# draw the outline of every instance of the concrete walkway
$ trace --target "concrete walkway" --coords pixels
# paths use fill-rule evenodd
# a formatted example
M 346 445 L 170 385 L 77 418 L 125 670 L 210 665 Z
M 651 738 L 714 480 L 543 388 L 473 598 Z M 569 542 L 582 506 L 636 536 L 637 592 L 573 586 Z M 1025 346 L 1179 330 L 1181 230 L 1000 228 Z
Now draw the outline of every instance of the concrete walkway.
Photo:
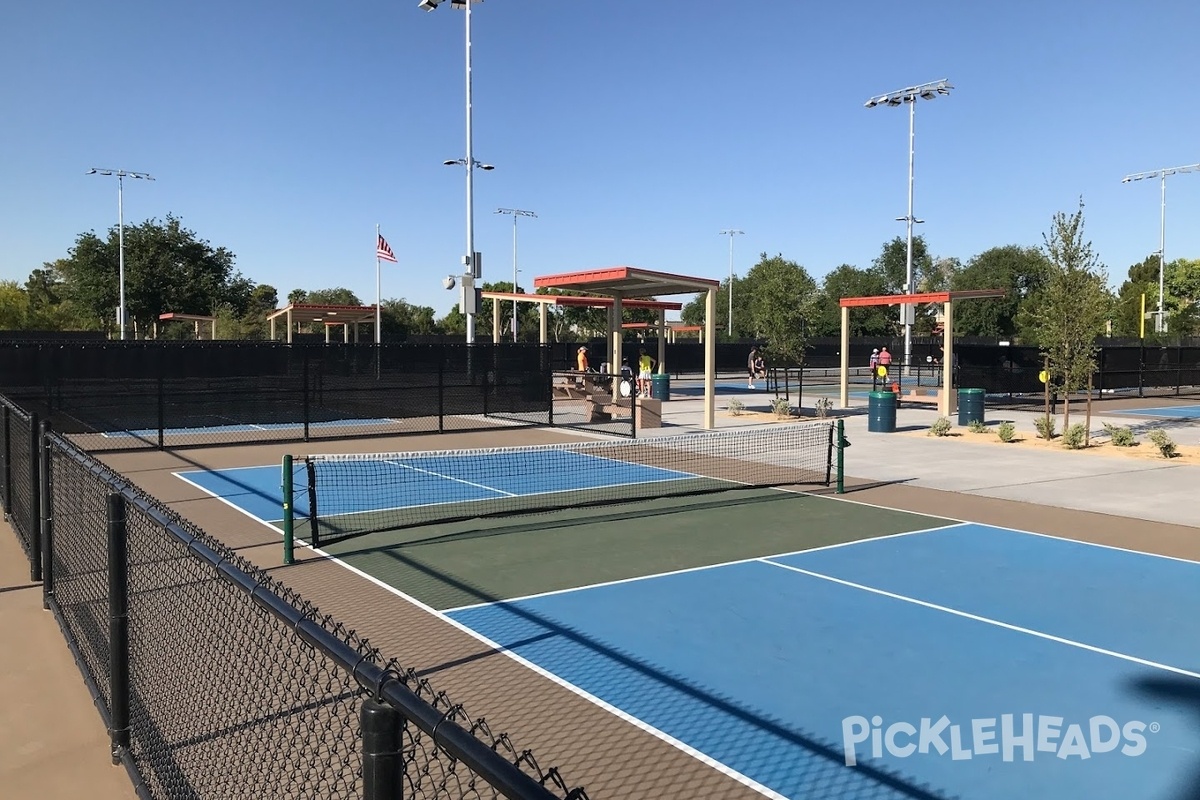
M 980 442 L 971 442 L 972 433 L 951 439 L 924 436 L 938 415 L 932 407 L 906 406 L 897 411 L 897 432 L 888 433 L 869 432 L 865 404 L 852 398 L 850 411 L 832 408 L 831 415 L 845 418 L 846 435 L 851 444 L 845 455 L 845 474 L 859 479 L 881 481 L 1196 527 L 1200 527 L 1200 512 L 1188 501 L 1200 486 L 1200 467 L 1159 459 L 1048 450 L 1040 448 L 994 444 L 981 440 L 996 439 L 995 433 L 979 434 Z M 718 395 L 716 422 L 718 429 L 775 423 L 761 413 L 769 411 L 774 394 L 763 389 Z M 1106 438 L 1103 422 L 1132 427 L 1141 434 L 1151 426 L 1165 427 L 1177 445 L 1200 446 L 1200 421 L 1160 421 L 1092 413 L 1091 433 Z M 663 403 L 664 428 L 639 430 L 638 437 L 663 436 L 703 429 L 703 399 L 684 397 Z M 988 421 L 1013 420 L 1021 437 L 1034 438 L 1036 411 L 984 410 Z M 735 417 L 728 412 L 730 400 L 738 399 L 750 414 Z M 814 394 L 805 395 L 804 415 L 813 416 Z M 1083 407 L 1073 409 L 1071 423 L 1084 421 Z M 1063 429 L 1061 412 L 1056 421 L 1058 430 Z
M 0 756 L 0 796 L 8 800 L 135 800 L 136 795 L 124 767 L 113 765 L 109 756 L 109 737 L 52 613 L 42 607 L 41 586 L 29 583 L 29 563 L 8 523 L 0 523 Z

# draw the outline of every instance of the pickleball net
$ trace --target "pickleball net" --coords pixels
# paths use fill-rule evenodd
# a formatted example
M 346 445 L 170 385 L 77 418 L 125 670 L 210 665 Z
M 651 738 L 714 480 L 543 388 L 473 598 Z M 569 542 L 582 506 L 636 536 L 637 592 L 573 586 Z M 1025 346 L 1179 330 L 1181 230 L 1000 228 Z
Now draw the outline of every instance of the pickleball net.
M 285 456 L 283 466 L 284 532 L 318 546 L 369 534 L 487 517 L 529 515 L 558 510 L 758 488 L 831 485 L 839 461 L 834 455 L 840 443 L 835 422 L 819 421 L 653 437 L 639 440 L 585 441 L 562 444 L 454 450 Z

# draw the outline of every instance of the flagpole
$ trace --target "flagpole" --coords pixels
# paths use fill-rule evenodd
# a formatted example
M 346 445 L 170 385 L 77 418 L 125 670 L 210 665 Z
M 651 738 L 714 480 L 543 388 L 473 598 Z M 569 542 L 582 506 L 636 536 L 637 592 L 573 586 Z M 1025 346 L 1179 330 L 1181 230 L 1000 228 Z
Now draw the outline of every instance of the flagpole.
M 375 336 L 377 345 L 381 345 L 381 317 L 380 302 L 381 298 L 380 283 L 380 264 L 379 249 L 378 245 L 380 237 L 380 227 L 378 223 L 376 226 L 377 237 L 376 260 L 376 323 Z

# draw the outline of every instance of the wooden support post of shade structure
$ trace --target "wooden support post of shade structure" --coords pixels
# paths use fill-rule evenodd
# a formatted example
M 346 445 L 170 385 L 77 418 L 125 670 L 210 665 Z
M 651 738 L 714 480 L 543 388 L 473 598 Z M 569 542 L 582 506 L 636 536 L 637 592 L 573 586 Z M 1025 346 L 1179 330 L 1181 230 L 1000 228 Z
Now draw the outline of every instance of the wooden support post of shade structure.
M 948 416 L 957 409 L 957 399 L 953 391 L 954 370 L 953 339 L 953 303 L 958 300 L 996 298 L 1007 296 L 1006 290 L 993 289 L 911 294 L 904 294 L 842 298 L 839 302 L 841 309 L 841 355 L 840 398 L 842 408 L 849 408 L 849 308 L 892 305 L 942 304 L 944 317 L 943 342 L 942 387 L 938 394 L 938 412 L 943 416 Z

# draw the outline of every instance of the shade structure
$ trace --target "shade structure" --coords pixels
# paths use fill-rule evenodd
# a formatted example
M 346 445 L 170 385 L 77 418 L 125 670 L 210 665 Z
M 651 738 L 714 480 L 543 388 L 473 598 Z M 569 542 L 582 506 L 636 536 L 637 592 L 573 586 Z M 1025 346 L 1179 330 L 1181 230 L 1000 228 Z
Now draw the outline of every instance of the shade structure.
M 716 296 L 720 281 L 628 266 L 615 266 L 543 276 L 534 279 L 534 287 L 585 292 L 612 298 L 609 317 L 610 363 L 620 364 L 622 341 L 622 308 L 626 298 L 639 298 L 706 293 L 705 335 L 705 364 L 704 429 L 715 428 L 715 314 Z M 665 346 L 665 312 L 660 309 L 659 316 L 660 325 L 658 367 L 660 373 L 664 372 Z M 614 381 L 614 400 L 619 391 Z
M 841 311 L 840 382 L 840 404 L 842 408 L 849 408 L 849 312 L 851 308 L 890 305 L 907 305 L 940 304 L 944 307 L 942 385 L 938 399 L 938 410 L 940 415 L 947 416 L 954 412 L 957 404 L 953 391 L 953 306 L 957 300 L 997 298 L 1006 296 L 1007 291 L 1002 289 L 989 289 L 911 294 L 902 294 L 840 298 L 839 303 Z
M 300 323 L 311 322 L 332 323 L 346 325 L 353 333 L 353 340 L 357 341 L 358 325 L 362 323 L 375 323 L 377 309 L 374 305 L 366 306 L 322 304 L 291 304 L 271 312 L 267 316 L 270 326 L 270 337 L 273 341 L 276 337 L 276 320 L 282 317 L 286 319 L 287 329 L 285 340 L 292 343 L 295 326 Z

